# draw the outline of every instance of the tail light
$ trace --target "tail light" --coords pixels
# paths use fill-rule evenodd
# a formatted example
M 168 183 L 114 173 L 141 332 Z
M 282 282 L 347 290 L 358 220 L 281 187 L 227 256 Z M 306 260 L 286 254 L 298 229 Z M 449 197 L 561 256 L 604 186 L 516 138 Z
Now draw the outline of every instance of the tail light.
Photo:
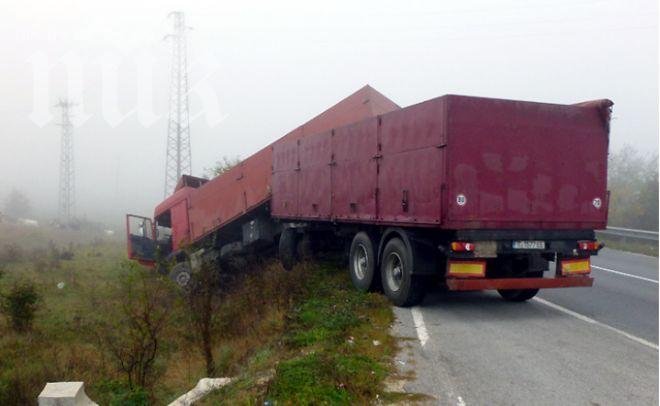
M 602 248 L 602 243 L 601 243 L 597 241 L 578 241 L 578 246 L 579 250 L 586 251 L 596 251 Z
M 475 247 L 475 244 L 470 242 L 452 242 L 451 245 L 451 250 L 457 252 L 470 252 L 474 251 Z

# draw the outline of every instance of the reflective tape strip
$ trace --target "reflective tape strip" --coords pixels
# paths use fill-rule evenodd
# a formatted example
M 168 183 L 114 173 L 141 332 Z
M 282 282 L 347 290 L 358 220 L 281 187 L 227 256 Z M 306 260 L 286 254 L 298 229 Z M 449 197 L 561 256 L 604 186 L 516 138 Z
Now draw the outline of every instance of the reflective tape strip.
M 448 276 L 463 277 L 485 277 L 485 262 L 469 261 L 450 261 L 448 267 Z
M 566 260 L 562 260 L 561 265 L 561 269 L 562 275 L 579 274 L 587 274 L 591 272 L 590 259 L 586 259 Z

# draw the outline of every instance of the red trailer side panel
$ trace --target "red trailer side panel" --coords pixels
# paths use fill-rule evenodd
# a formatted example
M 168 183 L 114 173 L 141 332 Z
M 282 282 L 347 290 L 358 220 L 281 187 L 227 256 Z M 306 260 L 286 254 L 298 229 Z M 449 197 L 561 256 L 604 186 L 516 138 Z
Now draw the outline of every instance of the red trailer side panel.
M 292 154 L 291 148 L 297 148 L 301 164 L 299 168 L 291 167 L 275 172 L 273 215 L 279 217 L 309 219 L 320 218 L 306 209 L 318 203 L 317 193 L 326 193 L 333 198 L 332 211 L 328 217 L 337 220 L 374 221 L 388 223 L 438 225 L 441 219 L 441 188 L 444 171 L 445 106 L 442 98 L 386 114 L 377 119 L 369 119 L 336 129 L 332 138 L 331 151 L 326 150 L 329 133 L 317 134 L 295 142 L 289 142 L 276 146 L 274 153 L 277 162 L 283 156 Z M 298 184 L 297 212 L 281 202 L 280 192 L 288 194 L 293 188 L 279 189 L 284 185 Z M 312 158 L 312 150 L 317 150 L 321 154 L 313 157 L 319 166 L 309 167 L 303 164 L 303 154 Z M 316 169 L 324 165 L 324 170 Z
M 325 132 L 314 136 L 301 139 L 298 146 L 300 167 L 298 212 L 299 216 L 307 218 L 329 219 L 331 212 L 331 168 L 332 150 L 331 146 L 332 140 L 330 132 Z
M 246 205 L 247 209 L 260 205 L 270 196 L 271 188 L 272 164 L 272 149 L 270 146 L 258 152 L 242 163 L 243 171 L 242 173 Z
M 299 214 L 298 207 L 298 176 L 295 175 L 299 169 L 298 146 L 298 142 L 289 142 L 285 143 L 276 143 L 273 147 L 273 179 L 272 184 L 273 190 L 279 191 L 273 194 L 271 209 L 271 213 L 279 213 L 282 215 L 296 216 Z
M 398 222 L 416 224 L 439 224 L 441 219 L 441 188 L 444 176 L 445 117 L 445 98 L 438 98 L 391 113 L 383 116 L 379 133 L 379 141 L 382 146 L 380 168 L 378 175 L 379 201 L 378 219 L 385 222 Z
M 291 141 L 326 131 L 351 123 L 357 122 L 368 117 L 372 117 L 401 109 L 398 105 L 370 86 L 366 85 L 340 102 L 330 108 L 304 124 L 285 135 L 281 140 Z
M 332 179 L 332 209 L 334 218 L 343 220 L 372 221 L 376 219 L 377 169 L 378 161 L 378 140 L 377 135 L 378 119 L 374 118 L 336 129 L 332 141 L 333 156 Z
M 243 172 L 243 165 L 238 165 L 199 188 L 190 198 L 190 221 L 192 238 L 194 242 L 222 225 L 227 223 L 245 212 L 246 208 L 244 189 L 241 181 Z

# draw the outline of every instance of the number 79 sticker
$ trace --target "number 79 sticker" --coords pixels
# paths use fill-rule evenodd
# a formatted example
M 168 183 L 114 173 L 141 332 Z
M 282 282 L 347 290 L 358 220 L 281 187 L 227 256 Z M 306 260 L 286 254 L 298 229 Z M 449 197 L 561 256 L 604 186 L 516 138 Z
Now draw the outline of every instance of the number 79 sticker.
M 597 197 L 593 199 L 592 204 L 596 209 L 600 209 L 602 205 L 602 202 L 600 198 Z

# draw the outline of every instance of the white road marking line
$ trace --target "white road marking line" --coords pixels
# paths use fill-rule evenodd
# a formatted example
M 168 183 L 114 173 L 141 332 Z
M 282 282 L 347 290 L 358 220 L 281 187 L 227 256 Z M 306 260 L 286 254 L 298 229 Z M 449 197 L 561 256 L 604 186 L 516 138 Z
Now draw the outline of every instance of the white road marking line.
M 630 274 L 618 271 L 607 268 L 591 265 L 591 267 L 600 270 L 613 273 L 616 274 L 629 277 L 646 281 L 658 284 L 659 282 L 660 281 L 656 280 L 635 275 Z
M 656 350 L 659 350 L 658 345 L 624 331 L 598 321 L 589 317 L 573 311 L 559 305 L 537 297 L 533 299 L 535 301 L 559 311 L 565 313 L 585 322 L 596 325 L 614 332 L 623 336 L 631 340 Z
M 417 307 L 412 307 L 411 312 L 415 328 L 420 342 L 423 347 L 426 343 L 428 341 L 429 337 L 424 321 L 423 316 L 421 310 Z

